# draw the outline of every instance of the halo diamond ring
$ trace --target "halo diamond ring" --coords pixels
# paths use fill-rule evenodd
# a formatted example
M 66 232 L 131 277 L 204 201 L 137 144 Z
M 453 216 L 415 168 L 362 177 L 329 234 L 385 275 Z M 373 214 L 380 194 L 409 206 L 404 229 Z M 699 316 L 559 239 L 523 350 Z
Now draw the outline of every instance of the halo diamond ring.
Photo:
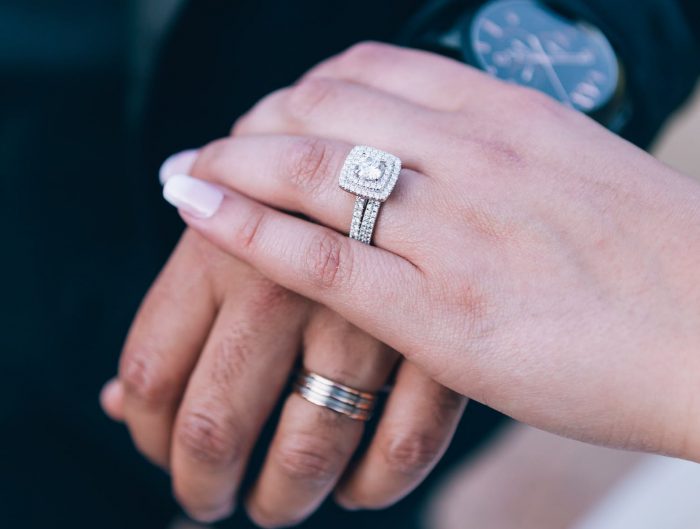
M 367 146 L 355 146 L 348 155 L 340 173 L 339 187 L 357 196 L 355 203 L 349 235 L 353 239 L 358 240 L 366 244 L 370 244 L 381 203 L 387 199 L 394 188 L 401 170 L 401 162 L 399 158 L 389 153 Z

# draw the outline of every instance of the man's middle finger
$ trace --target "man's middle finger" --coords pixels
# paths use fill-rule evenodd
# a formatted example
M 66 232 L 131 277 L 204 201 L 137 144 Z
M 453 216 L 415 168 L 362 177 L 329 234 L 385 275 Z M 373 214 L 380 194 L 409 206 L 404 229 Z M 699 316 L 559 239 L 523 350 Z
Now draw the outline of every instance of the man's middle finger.
M 306 313 L 306 301 L 271 284 L 266 292 L 248 300 L 238 296 L 226 299 L 189 383 L 175 423 L 171 465 L 175 495 L 186 510 L 194 517 L 203 521 L 212 521 L 227 516 L 233 510 L 236 493 L 252 448 L 288 377 L 300 345 L 300 333 Z M 270 329 L 270 322 L 276 322 L 274 329 Z

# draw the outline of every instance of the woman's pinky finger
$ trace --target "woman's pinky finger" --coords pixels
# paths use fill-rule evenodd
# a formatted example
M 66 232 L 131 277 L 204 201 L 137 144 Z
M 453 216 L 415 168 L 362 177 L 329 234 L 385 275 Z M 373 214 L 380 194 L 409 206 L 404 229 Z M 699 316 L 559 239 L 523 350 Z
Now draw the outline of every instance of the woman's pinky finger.
M 401 324 L 415 315 L 415 301 L 422 282 L 422 273 L 410 262 L 390 252 L 355 241 L 330 229 L 270 208 L 231 190 L 225 190 L 189 176 L 178 175 L 170 178 L 164 188 L 164 198 L 178 208 L 186 223 L 224 251 L 246 262 L 276 283 L 331 308 L 359 327 L 392 347 L 405 353 L 412 344 Z
M 350 509 L 374 509 L 383 508 L 398 501 L 413 490 L 426 477 L 443 455 L 463 414 L 468 399 L 431 380 L 412 363 L 404 360 L 398 371 L 395 385 L 384 409 L 376 432 L 367 451 L 338 487 L 335 496 L 339 504 Z

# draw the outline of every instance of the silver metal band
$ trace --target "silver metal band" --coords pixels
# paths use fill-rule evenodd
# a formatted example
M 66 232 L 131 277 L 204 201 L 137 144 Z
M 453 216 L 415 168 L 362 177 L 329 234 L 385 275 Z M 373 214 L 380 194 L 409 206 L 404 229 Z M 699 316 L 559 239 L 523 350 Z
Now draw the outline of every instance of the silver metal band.
M 350 238 L 360 241 L 366 244 L 371 244 L 373 234 L 376 221 L 381 203 L 376 200 L 372 200 L 360 197 L 357 197 L 355 202 L 349 235 Z
M 363 215 L 361 227 L 360 226 L 359 240 L 364 243 L 369 245 L 371 242 L 378 214 L 381 204 L 378 200 L 368 200 L 368 202 Z
M 361 391 L 338 383 L 312 372 L 304 370 L 299 373 L 295 382 L 294 389 L 296 393 L 309 402 L 347 416 L 352 419 L 366 421 L 370 419 L 376 402 L 376 394 Z
M 342 168 L 339 180 L 340 187 L 356 196 L 352 219 L 349 234 L 351 238 L 370 245 L 381 203 L 388 198 L 396 183 L 401 170 L 401 162 L 399 158 L 383 151 L 367 146 L 356 146 L 349 153 Z
M 360 233 L 362 222 L 363 217 L 366 205 L 367 205 L 368 199 L 358 196 L 355 201 L 354 207 L 349 234 L 349 237 L 356 240 L 360 240 Z

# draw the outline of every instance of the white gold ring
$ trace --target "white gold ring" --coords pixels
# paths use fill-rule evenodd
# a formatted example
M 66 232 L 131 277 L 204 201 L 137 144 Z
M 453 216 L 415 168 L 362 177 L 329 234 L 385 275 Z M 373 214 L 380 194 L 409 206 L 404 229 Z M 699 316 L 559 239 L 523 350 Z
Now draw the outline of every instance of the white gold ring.
M 349 235 L 353 239 L 370 244 L 381 203 L 387 199 L 396 185 L 401 169 L 401 162 L 399 158 L 389 153 L 367 146 L 355 146 L 348 155 L 340 173 L 339 184 L 341 188 L 357 196 L 355 203 Z
M 307 401 L 318 406 L 324 407 L 353 419 L 357 420 L 366 421 L 370 419 L 376 402 L 376 394 L 369 392 L 361 391 L 339 383 L 308 370 L 302 370 L 297 376 L 294 386 L 294 391 Z

